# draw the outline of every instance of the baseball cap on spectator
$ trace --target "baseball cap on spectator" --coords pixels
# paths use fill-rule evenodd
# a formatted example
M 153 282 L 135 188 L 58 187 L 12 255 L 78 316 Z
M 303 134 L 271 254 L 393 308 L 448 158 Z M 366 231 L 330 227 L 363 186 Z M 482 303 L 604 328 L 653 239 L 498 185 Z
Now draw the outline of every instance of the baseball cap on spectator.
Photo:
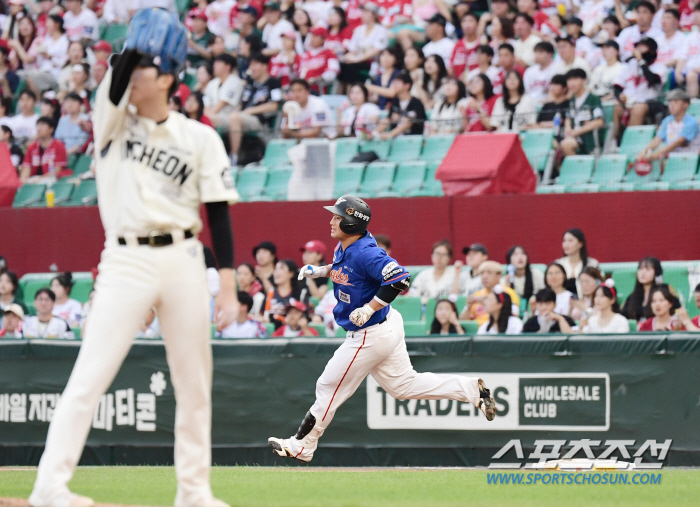
M 114 50 L 113 49 L 111 44 L 105 40 L 100 40 L 92 46 L 92 50 L 95 51 L 105 51 L 110 53 Z
M 312 35 L 316 36 L 325 37 L 323 38 L 328 37 L 329 33 L 327 29 L 325 27 L 319 26 L 315 26 L 310 31 Z
M 325 244 L 319 240 L 312 240 L 307 242 L 304 246 L 300 248 L 300 251 L 308 251 L 320 253 L 325 254 L 327 249 Z
M 275 11 L 279 11 L 281 10 L 280 5 L 277 1 L 272 0 L 268 0 L 264 5 L 264 9 L 267 9 Z
M 584 26 L 583 25 L 583 21 L 579 18 L 575 16 L 571 16 L 566 22 L 566 24 L 574 24 L 579 26 L 580 27 Z
M 587 78 L 587 74 L 584 69 L 578 68 L 573 68 L 567 72 L 566 77 L 567 80 L 572 79 L 578 78 L 586 80 Z
M 464 255 L 468 254 L 471 251 L 479 252 L 485 255 L 488 255 L 488 251 L 484 245 L 479 243 L 475 243 L 469 246 L 465 247 L 464 247 L 462 251 Z
M 268 241 L 263 241 L 257 245 L 253 248 L 253 256 L 257 255 L 257 251 L 261 249 L 265 249 L 269 251 L 274 255 L 272 256 L 276 256 L 277 252 L 277 248 L 276 247 L 272 242 Z
M 293 31 L 289 30 L 291 31 L 287 31 L 281 34 L 282 37 L 285 37 L 290 38 L 290 39 L 295 41 L 297 37 L 297 35 L 295 31 Z
M 24 318 L 24 312 L 22 308 L 19 304 L 14 303 L 10 305 L 3 310 L 3 314 L 6 314 L 11 313 L 22 319 Z
M 679 100 L 690 103 L 690 97 L 687 92 L 679 88 L 677 88 L 667 93 L 666 97 L 666 101 Z
M 447 23 L 447 21 L 443 15 L 439 14 L 435 14 L 426 22 L 429 23 L 435 23 L 440 25 L 444 27 L 446 27 Z
M 205 22 L 208 21 L 208 17 L 206 14 L 205 10 L 200 8 L 194 8 L 189 12 L 188 17 L 193 18 L 198 18 L 204 20 Z
M 296 301 L 293 303 L 286 304 L 285 311 L 289 311 L 291 309 L 295 309 L 303 313 L 305 313 L 307 309 L 307 307 L 303 302 L 299 301 Z
M 253 18 L 257 20 L 258 16 L 258 11 L 253 7 L 249 5 L 249 6 L 243 8 L 239 10 L 239 14 L 243 13 L 251 15 Z

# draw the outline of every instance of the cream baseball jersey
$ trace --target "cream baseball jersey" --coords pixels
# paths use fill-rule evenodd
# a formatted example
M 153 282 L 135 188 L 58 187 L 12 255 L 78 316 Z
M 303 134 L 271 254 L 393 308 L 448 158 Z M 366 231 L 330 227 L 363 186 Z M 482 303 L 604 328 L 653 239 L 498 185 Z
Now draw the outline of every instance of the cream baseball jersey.
M 99 88 L 95 101 L 93 125 L 96 151 L 96 176 L 100 214 L 107 237 L 133 233 L 144 235 L 151 231 L 176 229 L 200 231 L 202 227 L 199 211 L 200 202 L 236 202 L 239 197 L 229 171 L 230 163 L 222 142 L 215 130 L 171 110 L 167 119 L 160 123 L 138 116 L 128 104 L 131 87 L 130 83 L 118 107 L 110 101 L 109 94 L 112 72 L 110 68 Z

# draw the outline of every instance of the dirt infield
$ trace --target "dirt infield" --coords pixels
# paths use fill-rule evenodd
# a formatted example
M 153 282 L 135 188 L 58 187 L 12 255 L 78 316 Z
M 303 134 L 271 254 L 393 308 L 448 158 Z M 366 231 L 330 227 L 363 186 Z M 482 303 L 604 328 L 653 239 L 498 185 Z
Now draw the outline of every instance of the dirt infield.
M 0 498 L 0 507 L 30 507 L 28 501 L 24 499 L 8 498 Z M 143 507 L 141 506 L 129 506 L 114 504 L 95 504 L 95 507 Z

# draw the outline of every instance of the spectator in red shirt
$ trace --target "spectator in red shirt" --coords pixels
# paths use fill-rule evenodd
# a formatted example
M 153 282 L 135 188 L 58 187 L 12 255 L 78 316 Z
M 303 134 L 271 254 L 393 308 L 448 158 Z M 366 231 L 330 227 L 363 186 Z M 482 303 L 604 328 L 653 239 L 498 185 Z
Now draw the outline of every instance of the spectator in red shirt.
M 681 305 L 679 300 L 668 284 L 659 284 L 651 290 L 650 296 L 651 304 L 651 309 L 654 316 L 639 325 L 638 331 L 669 331 L 686 330 L 679 316 L 675 315 L 676 311 L 680 309 Z
M 311 29 L 310 48 L 301 57 L 299 68 L 299 74 L 300 78 L 306 80 L 314 91 L 319 91 L 324 86 L 335 81 L 340 70 L 340 65 L 336 54 L 330 49 L 323 46 L 328 35 L 328 29 L 318 26 Z
M 108 42 L 104 40 L 100 40 L 92 46 L 92 50 L 95 57 L 95 61 L 108 61 L 111 54 L 113 50 L 112 45 Z
M 296 301 L 295 303 L 287 305 L 286 309 L 285 324 L 279 327 L 272 335 L 272 337 L 282 337 L 293 338 L 303 336 L 319 336 L 319 333 L 313 328 L 308 327 L 309 320 L 306 313 L 307 309 L 306 305 L 300 301 Z
M 347 45 L 352 37 L 352 29 L 348 26 L 348 22 L 344 11 L 341 7 L 335 6 L 329 11 L 327 20 L 328 26 L 328 35 L 325 41 L 325 46 L 339 56 L 345 53 L 347 49 Z
M 536 0 L 517 0 L 517 8 L 519 12 L 528 14 L 534 20 L 533 33 L 540 36 L 542 35 L 542 27 L 549 22 L 549 17 L 545 12 L 538 10 L 538 5 Z
M 478 16 L 472 12 L 467 12 L 461 19 L 461 26 L 463 37 L 455 44 L 449 66 L 453 75 L 458 78 L 466 71 L 472 70 L 478 67 L 478 63 L 476 55 L 476 49 L 479 45 L 478 28 Z
M 270 59 L 268 72 L 270 76 L 279 79 L 283 89 L 287 89 L 292 79 L 295 79 L 299 71 L 299 66 L 301 59 L 295 50 L 297 33 L 292 31 L 281 34 L 283 49 Z
M 28 145 L 20 171 L 20 179 L 23 183 L 28 182 L 49 182 L 54 181 L 58 178 L 72 174 L 72 170 L 66 169 L 67 161 L 66 149 L 64 143 L 53 137 L 56 128 L 56 124 L 53 119 L 46 117 L 40 117 L 37 121 L 36 127 L 37 133 L 37 140 Z
M 490 131 L 493 130 L 490 123 L 490 118 L 495 104 L 499 96 L 494 93 L 491 81 L 486 74 L 479 74 L 469 82 L 468 89 L 470 95 L 466 107 L 466 111 L 467 125 L 465 131 L 470 132 Z
M 201 92 L 195 91 L 189 95 L 184 104 L 184 113 L 188 118 L 197 120 L 203 124 L 213 128 L 213 125 L 211 121 L 204 113 L 204 109 L 203 96 Z

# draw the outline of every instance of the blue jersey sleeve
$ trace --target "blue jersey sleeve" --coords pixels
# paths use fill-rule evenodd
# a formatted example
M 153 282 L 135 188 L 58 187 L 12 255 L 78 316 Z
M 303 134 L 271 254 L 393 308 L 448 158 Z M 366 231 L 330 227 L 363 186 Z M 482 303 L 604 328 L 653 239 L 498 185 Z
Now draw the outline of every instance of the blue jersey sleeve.
M 366 269 L 367 274 L 370 278 L 381 282 L 381 285 L 389 285 L 410 276 L 407 270 L 391 257 L 381 248 L 374 248 L 372 256 L 367 260 Z

